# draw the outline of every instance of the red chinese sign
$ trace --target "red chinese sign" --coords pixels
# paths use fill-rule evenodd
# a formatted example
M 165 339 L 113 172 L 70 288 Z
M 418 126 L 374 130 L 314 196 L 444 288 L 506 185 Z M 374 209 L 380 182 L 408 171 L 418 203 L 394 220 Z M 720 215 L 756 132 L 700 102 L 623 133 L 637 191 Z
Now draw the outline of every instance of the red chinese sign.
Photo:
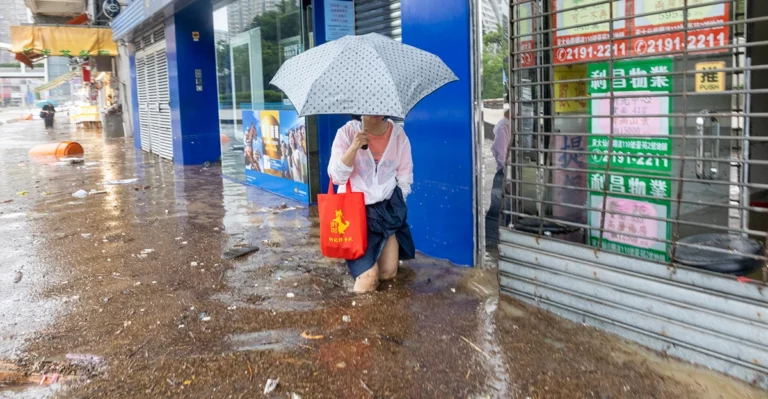
M 628 41 L 624 39 L 627 35 L 626 22 L 623 18 L 626 12 L 626 0 L 620 0 L 610 3 L 606 3 L 602 0 L 552 0 L 554 37 L 553 43 L 555 47 L 553 63 L 557 64 L 577 62 L 585 62 L 605 59 L 612 56 L 620 57 L 628 55 Z M 611 39 L 611 28 L 608 21 L 612 18 L 617 19 L 613 24 L 613 36 Z
M 640 55 L 662 53 L 680 52 L 685 49 L 692 50 L 707 49 L 726 46 L 729 40 L 729 26 L 721 26 L 729 21 L 730 11 L 730 3 L 701 6 L 697 7 L 698 4 L 711 3 L 711 0 L 687 0 L 688 9 L 687 14 L 688 33 L 683 32 L 685 20 L 682 10 L 665 12 L 658 12 L 684 7 L 684 0 L 634 0 L 632 5 L 633 25 L 633 35 L 660 33 L 656 35 L 633 38 L 631 42 L 632 55 Z M 716 49 L 708 52 L 724 51 L 727 49 Z
M 532 3 L 528 2 L 529 3 L 515 4 L 513 18 L 518 20 L 517 26 L 518 30 L 514 34 L 519 37 L 518 40 L 519 47 L 517 52 L 520 62 L 520 67 L 525 68 L 533 67 L 536 64 L 534 48 L 533 29 L 534 22 L 532 10 Z
M 552 63 L 557 64 L 594 61 L 617 57 L 658 53 L 666 55 L 687 50 L 717 52 L 727 50 L 720 48 L 729 44 L 729 26 L 721 26 L 730 20 L 730 4 L 698 5 L 712 3 L 711 0 L 681 0 L 618 0 L 608 4 L 601 0 L 552 0 L 555 56 Z M 683 32 L 685 19 L 682 9 L 687 3 L 687 33 Z M 614 18 L 612 38 L 609 21 Z M 643 36 L 627 40 L 627 36 Z

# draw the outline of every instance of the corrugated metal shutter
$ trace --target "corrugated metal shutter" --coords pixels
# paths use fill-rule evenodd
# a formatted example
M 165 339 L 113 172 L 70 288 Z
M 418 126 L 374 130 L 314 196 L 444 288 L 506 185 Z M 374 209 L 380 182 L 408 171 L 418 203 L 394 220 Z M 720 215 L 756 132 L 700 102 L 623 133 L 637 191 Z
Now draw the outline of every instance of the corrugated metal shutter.
M 141 149 L 168 159 L 173 159 L 169 85 L 167 62 L 166 44 L 164 38 L 164 29 L 162 25 L 138 38 L 134 44 L 137 49 L 136 54 L 136 61 L 140 127 Z
M 149 114 L 147 79 L 146 75 L 147 71 L 147 58 L 145 54 L 141 52 L 137 52 L 136 57 L 136 69 L 138 96 L 139 124 L 141 143 L 141 149 L 150 153 L 151 149 L 150 121 Z
M 401 42 L 401 21 L 400 0 L 355 0 L 355 34 L 360 35 L 375 32 L 392 38 Z

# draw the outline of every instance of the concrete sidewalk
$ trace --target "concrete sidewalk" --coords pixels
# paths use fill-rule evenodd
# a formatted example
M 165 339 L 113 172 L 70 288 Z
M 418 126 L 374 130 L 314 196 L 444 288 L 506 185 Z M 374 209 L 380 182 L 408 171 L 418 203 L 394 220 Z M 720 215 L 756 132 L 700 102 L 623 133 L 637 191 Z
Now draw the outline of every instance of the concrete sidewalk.
M 221 167 L 181 167 L 135 151 L 131 139 L 104 139 L 98 131 L 74 131 L 72 124 L 61 124 L 47 133 L 39 121 L 3 124 L 0 162 L 3 178 L 0 194 L 0 235 L 6 256 L 0 267 L 0 375 L 63 375 L 54 384 L 0 386 L 0 397 L 44 397 L 56 394 L 72 397 L 155 398 L 160 396 L 214 398 L 379 398 L 762 398 L 765 393 L 720 375 L 661 357 L 610 336 L 499 296 L 495 270 L 459 268 L 422 256 L 402 267 L 396 281 L 384 283 L 375 294 L 356 296 L 348 292 L 351 281 L 344 263 L 323 258 L 319 251 L 317 212 L 221 177 Z M 30 160 L 26 155 L 32 145 L 64 139 L 78 141 L 86 148 L 85 164 L 73 165 Z M 222 259 L 223 252 L 258 245 L 259 251 L 237 259 Z M 273 393 L 263 394 L 268 379 L 280 380 Z M 94 193 L 78 199 L 71 194 L 81 189 Z M 3 370 L 2 360 L 13 361 L 15 370 Z M 113 186 L 101 183 L 126 179 L 137 180 Z

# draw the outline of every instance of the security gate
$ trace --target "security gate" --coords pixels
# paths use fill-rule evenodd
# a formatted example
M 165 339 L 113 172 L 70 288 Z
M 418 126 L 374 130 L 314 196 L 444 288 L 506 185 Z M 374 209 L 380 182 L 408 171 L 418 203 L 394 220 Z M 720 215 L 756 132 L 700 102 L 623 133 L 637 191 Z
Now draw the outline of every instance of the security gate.
M 134 43 L 136 51 L 135 55 L 139 111 L 141 149 L 167 159 L 173 159 L 169 86 L 166 47 L 164 35 L 164 29 L 162 25 L 153 29 L 137 39 Z
M 356 0 L 354 5 L 355 9 L 355 34 L 360 35 L 376 32 L 389 37 L 398 41 L 401 41 L 402 32 L 401 25 L 400 0 Z
M 503 292 L 573 320 L 594 325 L 650 347 L 768 388 L 768 270 L 765 251 L 768 198 L 768 79 L 763 71 L 768 69 L 768 29 L 762 27 L 768 19 L 768 2 L 732 0 L 509 0 L 510 92 L 514 134 L 507 157 L 500 249 L 500 282 Z

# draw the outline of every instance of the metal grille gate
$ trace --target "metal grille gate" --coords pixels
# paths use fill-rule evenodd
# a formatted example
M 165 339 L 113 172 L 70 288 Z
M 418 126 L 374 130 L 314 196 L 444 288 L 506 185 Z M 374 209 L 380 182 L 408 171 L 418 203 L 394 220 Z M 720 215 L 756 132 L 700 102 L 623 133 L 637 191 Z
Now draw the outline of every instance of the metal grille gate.
M 167 159 L 173 159 L 170 106 L 170 99 L 166 47 L 164 35 L 164 27 L 160 25 L 137 39 L 134 43 L 136 54 L 137 92 L 138 96 L 141 145 L 142 150 L 153 153 Z
M 768 2 L 737 0 L 510 0 L 510 85 L 513 134 L 506 165 L 500 251 L 500 282 L 503 292 L 573 320 L 594 325 L 667 353 L 701 364 L 768 388 L 768 274 L 764 245 L 768 223 L 768 128 L 768 77 L 758 76 L 768 69 L 768 29 L 759 26 L 768 20 Z

